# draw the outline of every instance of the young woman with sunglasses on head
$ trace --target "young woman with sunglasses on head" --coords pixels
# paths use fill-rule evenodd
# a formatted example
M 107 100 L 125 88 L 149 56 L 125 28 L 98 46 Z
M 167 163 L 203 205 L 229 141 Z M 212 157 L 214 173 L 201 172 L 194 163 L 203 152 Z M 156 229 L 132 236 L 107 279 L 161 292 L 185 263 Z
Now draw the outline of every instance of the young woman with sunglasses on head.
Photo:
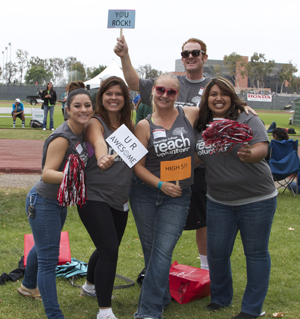
M 231 304 L 233 295 L 232 278 L 230 258 L 238 230 L 240 233 L 246 258 L 247 270 L 247 285 L 243 297 L 241 313 L 231 319 L 251 319 L 259 317 L 268 288 L 271 264 L 268 246 L 273 217 L 276 209 L 276 199 L 277 193 L 269 166 L 264 159 L 267 153 L 269 140 L 263 123 L 257 116 L 245 114 L 244 109 L 245 103 L 238 98 L 232 85 L 229 81 L 223 78 L 217 78 L 210 81 L 207 85 L 201 100 L 198 119 L 195 126 L 196 134 L 196 152 L 206 167 L 207 195 L 207 240 L 208 256 L 211 284 L 211 303 L 206 307 L 210 310 L 215 311 Z M 215 154 L 213 146 L 206 146 L 202 136 L 203 132 L 214 118 L 234 120 L 248 125 L 253 130 L 253 139 L 244 145 L 236 144 L 230 151 L 231 144 L 224 145 L 224 149 Z
M 55 269 L 58 262 L 61 231 L 65 221 L 67 213 L 67 207 L 61 206 L 57 199 L 58 192 L 63 178 L 63 171 L 67 160 L 70 154 L 78 155 L 86 164 L 88 155 L 83 136 L 83 132 L 84 128 L 94 113 L 90 95 L 86 89 L 85 91 L 83 82 L 73 82 L 69 85 L 74 89 L 68 96 L 67 110 L 69 118 L 58 127 L 46 140 L 43 147 L 42 170 L 42 175 L 41 180 L 37 182 L 27 195 L 26 202 L 26 211 L 33 234 L 35 244 L 28 255 L 24 279 L 18 291 L 22 296 L 38 299 L 42 299 L 47 317 L 53 319 L 63 319 L 64 317 L 60 308 L 57 298 Z
M 85 170 L 87 200 L 86 204 L 78 208 L 79 215 L 91 238 L 96 247 L 89 260 L 86 284 L 82 285 L 81 295 L 96 296 L 98 300 L 99 311 L 96 319 L 117 319 L 112 311 L 111 304 L 112 293 L 116 271 L 119 247 L 126 227 L 128 214 L 128 195 L 132 174 L 132 169 L 128 167 L 122 159 L 114 156 L 114 151 L 104 140 L 124 123 L 132 132 L 134 126 L 131 120 L 131 105 L 127 86 L 121 78 L 113 76 L 103 81 L 97 94 L 95 115 L 85 127 L 85 138 L 87 142 L 89 154 L 88 163 Z
M 135 132 L 137 137 L 149 152 L 144 158 L 135 165 L 133 177 L 129 195 L 131 208 L 135 219 L 144 255 L 146 272 L 142 284 L 137 311 L 133 317 L 138 318 L 147 318 L 158 319 L 171 300 L 169 289 L 169 274 L 174 248 L 184 228 L 188 212 L 191 192 L 189 187 L 193 182 L 193 169 L 191 177 L 180 181 L 178 186 L 173 182 L 161 182 L 160 177 L 160 162 L 169 161 L 191 157 L 191 164 L 193 168 L 193 161 L 195 142 L 193 128 L 193 124 L 198 112 L 197 108 L 183 109 L 174 105 L 179 94 L 180 86 L 177 77 L 169 72 L 159 76 L 155 81 L 152 89 L 154 113 L 138 123 Z

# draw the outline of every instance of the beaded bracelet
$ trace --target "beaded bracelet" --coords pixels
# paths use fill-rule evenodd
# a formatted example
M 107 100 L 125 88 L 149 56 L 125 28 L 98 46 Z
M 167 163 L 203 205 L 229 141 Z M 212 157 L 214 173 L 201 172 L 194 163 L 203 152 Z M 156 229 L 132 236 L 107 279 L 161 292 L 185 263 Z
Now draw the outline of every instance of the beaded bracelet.
M 100 164 L 101 159 L 104 157 L 106 157 L 104 156 L 106 155 L 102 156 L 98 159 L 97 164 L 98 167 Z
M 160 191 L 163 183 L 162 181 L 161 181 L 160 180 L 157 186 L 157 187 Z

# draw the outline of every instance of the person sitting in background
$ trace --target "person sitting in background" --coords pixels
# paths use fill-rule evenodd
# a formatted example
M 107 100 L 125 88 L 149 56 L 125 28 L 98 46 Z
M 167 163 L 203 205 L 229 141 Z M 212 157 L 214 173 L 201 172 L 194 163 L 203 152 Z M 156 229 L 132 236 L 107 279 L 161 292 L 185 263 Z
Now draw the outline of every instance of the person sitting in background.
M 286 129 L 284 128 L 283 128 L 278 127 L 274 128 L 272 132 L 273 138 L 275 140 L 281 141 L 284 140 L 288 140 L 289 138 L 289 136 Z
M 276 127 L 276 122 L 273 121 L 267 130 L 267 133 L 272 133 L 273 129 L 277 128 Z
M 288 187 L 290 189 L 292 189 L 295 194 L 300 194 L 300 184 L 299 186 L 300 178 L 300 170 L 297 177 L 298 183 L 298 184 L 295 182 L 290 183 Z M 297 188 L 298 186 L 298 190 L 297 192 Z
M 272 129 L 272 133 L 273 139 L 278 141 L 287 140 L 289 139 L 289 136 L 286 129 L 285 128 L 275 127 L 276 128 Z M 270 147 L 268 147 L 268 153 L 265 159 L 268 161 L 270 158 Z M 273 123 L 275 123 L 274 121 Z
M 23 102 L 22 104 L 19 98 L 16 98 L 15 101 L 16 102 L 12 104 L 12 110 L 13 124 L 13 128 L 15 128 L 15 124 L 16 120 L 17 117 L 21 119 L 22 121 L 22 128 L 25 128 L 25 122 L 24 107 Z

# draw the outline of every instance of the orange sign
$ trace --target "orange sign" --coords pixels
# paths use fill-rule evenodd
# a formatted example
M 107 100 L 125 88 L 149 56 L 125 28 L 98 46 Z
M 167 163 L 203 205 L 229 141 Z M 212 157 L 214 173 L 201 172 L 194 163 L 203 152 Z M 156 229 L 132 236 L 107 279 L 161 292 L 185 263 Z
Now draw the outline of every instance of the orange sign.
M 190 177 L 191 175 L 191 157 L 185 157 L 187 158 L 171 161 L 165 161 L 160 163 L 160 180 L 163 181 L 174 181 L 183 180 Z

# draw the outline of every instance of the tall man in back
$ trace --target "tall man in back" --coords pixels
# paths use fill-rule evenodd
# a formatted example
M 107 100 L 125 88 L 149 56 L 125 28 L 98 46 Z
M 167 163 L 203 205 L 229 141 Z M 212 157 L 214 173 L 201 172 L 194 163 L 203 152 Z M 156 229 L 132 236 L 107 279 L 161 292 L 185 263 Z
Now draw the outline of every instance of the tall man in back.
M 183 44 L 181 53 L 182 61 L 186 71 L 186 75 L 181 76 L 177 76 L 180 83 L 180 93 L 176 104 L 183 107 L 188 106 L 198 107 L 200 103 L 202 94 L 205 87 L 210 80 L 203 76 L 203 67 L 208 57 L 206 53 L 206 46 L 204 42 L 195 38 L 191 38 Z M 207 256 L 206 237 L 207 228 L 206 227 L 206 193 L 205 168 L 201 165 L 194 170 L 194 185 L 191 186 L 192 191 L 189 214 L 186 223 L 185 230 L 192 230 L 196 229 L 196 240 L 201 262 L 201 268 L 208 270 Z M 141 79 L 133 68 L 128 51 L 128 47 L 124 37 L 117 39 L 117 43 L 114 49 L 115 53 L 121 58 L 122 68 L 126 81 L 132 90 L 140 91 L 142 102 L 151 106 L 150 96 L 155 79 Z

